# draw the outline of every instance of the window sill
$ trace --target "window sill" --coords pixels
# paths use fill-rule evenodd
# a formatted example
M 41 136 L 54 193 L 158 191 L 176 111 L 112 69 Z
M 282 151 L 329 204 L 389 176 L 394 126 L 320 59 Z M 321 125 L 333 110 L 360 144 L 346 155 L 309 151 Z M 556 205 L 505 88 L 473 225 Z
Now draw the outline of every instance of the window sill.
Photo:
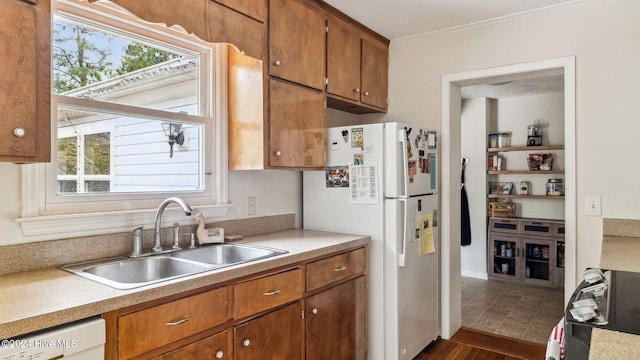
M 142 226 L 146 228 L 153 228 L 155 221 L 155 214 L 157 209 L 148 209 L 89 213 L 56 215 L 37 216 L 16 218 L 16 222 L 20 224 L 24 235 L 28 242 L 69 238 L 86 236 L 101 235 L 132 231 L 135 227 Z M 166 208 L 163 215 L 163 224 L 172 224 L 179 221 L 182 225 L 198 223 L 193 217 L 185 217 L 184 213 L 178 208 Z M 194 211 L 201 211 L 206 219 L 226 216 L 232 204 L 221 204 L 219 205 L 195 206 Z

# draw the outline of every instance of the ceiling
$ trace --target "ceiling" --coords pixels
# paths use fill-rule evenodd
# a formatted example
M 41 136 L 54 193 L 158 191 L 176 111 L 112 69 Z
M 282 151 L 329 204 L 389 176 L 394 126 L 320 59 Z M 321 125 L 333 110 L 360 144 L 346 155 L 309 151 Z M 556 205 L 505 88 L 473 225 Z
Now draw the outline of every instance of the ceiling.
M 327 3 L 340 10 L 354 19 L 389 39 L 393 40 L 462 26 L 506 17 L 542 9 L 556 7 L 585 1 L 583 0 L 323 0 Z
M 547 10 L 556 7 L 569 6 L 586 0 L 324 0 L 324 1 L 380 34 L 391 40 L 437 32 L 473 24 L 492 21 L 539 10 Z M 534 77 L 507 79 L 488 79 L 485 83 L 471 84 L 462 88 L 462 97 L 466 99 L 480 97 L 501 98 L 563 92 L 563 76 L 556 74 L 538 74 Z

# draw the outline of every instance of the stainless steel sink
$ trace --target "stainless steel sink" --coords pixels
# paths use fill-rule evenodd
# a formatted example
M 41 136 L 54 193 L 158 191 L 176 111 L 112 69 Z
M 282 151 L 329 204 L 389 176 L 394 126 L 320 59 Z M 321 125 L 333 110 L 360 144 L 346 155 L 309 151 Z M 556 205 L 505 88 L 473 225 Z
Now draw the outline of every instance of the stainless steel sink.
M 61 269 L 117 289 L 129 289 L 152 284 L 206 271 L 262 259 L 287 253 L 287 251 L 242 244 L 217 244 L 199 247 L 195 249 L 184 250 L 169 254 L 157 255 L 152 255 L 136 258 L 118 258 L 86 263 L 62 266 Z
M 283 254 L 287 253 L 287 251 L 251 245 L 239 244 L 217 244 L 202 246 L 198 248 L 175 253 L 170 256 L 177 258 L 185 259 L 218 266 L 229 266 L 248 262 Z
M 129 289 L 185 276 L 202 272 L 216 268 L 216 266 L 165 256 L 149 256 L 135 259 L 127 258 L 120 258 L 61 267 L 62 269 L 73 273 L 88 279 L 93 280 L 118 289 Z

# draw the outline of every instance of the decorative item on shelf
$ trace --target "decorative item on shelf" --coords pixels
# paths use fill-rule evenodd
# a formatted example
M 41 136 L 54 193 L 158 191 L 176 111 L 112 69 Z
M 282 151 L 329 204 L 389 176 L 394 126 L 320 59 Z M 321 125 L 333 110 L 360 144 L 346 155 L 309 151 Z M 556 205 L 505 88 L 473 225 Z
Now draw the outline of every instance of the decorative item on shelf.
M 549 153 L 543 154 L 529 154 L 528 159 L 528 167 L 530 171 L 547 171 L 551 170 L 552 166 L 553 158 L 553 154 Z
M 498 147 L 498 134 L 496 133 L 492 134 L 489 134 L 488 137 L 488 147 L 490 148 L 494 148 Z
M 490 217 L 515 217 L 516 208 L 516 204 L 512 202 L 498 201 L 496 202 L 489 202 L 488 208 L 488 212 Z
M 528 188 L 529 190 L 529 186 L 527 181 L 520 181 L 520 185 L 518 189 L 519 194 L 522 195 L 528 195 L 529 193 Z
M 510 195 L 513 187 L 513 183 L 511 182 L 490 182 L 490 193 L 496 195 Z
M 547 247 L 543 247 L 542 250 L 542 258 L 545 259 L 549 259 L 550 251 L 551 250 Z
M 527 146 L 541 146 L 542 144 L 542 126 L 539 124 L 535 124 L 533 125 L 529 125 L 528 127 Z
M 558 178 L 547 179 L 549 180 L 546 183 L 546 195 L 551 196 L 560 196 L 564 195 L 564 187 L 563 180 Z
M 509 147 L 511 144 L 511 134 L 506 132 L 502 132 L 497 134 L 497 146 L 498 148 L 502 148 Z
M 495 155 L 490 155 L 489 157 L 488 155 L 488 160 L 487 164 L 488 166 L 488 170 L 490 170 L 497 171 L 502 170 L 503 163 L 503 159 L 501 156 Z

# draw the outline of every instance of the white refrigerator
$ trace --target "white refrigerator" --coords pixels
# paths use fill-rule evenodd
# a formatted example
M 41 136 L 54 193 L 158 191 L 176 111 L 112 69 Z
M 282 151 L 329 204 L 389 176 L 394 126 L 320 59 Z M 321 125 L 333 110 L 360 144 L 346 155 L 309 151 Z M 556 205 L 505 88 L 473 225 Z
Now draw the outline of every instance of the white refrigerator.
M 436 133 L 413 126 L 395 122 L 332 128 L 328 129 L 327 171 L 304 171 L 303 176 L 303 228 L 308 229 L 370 235 L 372 240 L 369 248 L 368 321 L 368 359 L 412 359 L 425 347 L 438 336 L 439 292 L 439 244 L 437 235 L 438 183 L 438 165 Z

